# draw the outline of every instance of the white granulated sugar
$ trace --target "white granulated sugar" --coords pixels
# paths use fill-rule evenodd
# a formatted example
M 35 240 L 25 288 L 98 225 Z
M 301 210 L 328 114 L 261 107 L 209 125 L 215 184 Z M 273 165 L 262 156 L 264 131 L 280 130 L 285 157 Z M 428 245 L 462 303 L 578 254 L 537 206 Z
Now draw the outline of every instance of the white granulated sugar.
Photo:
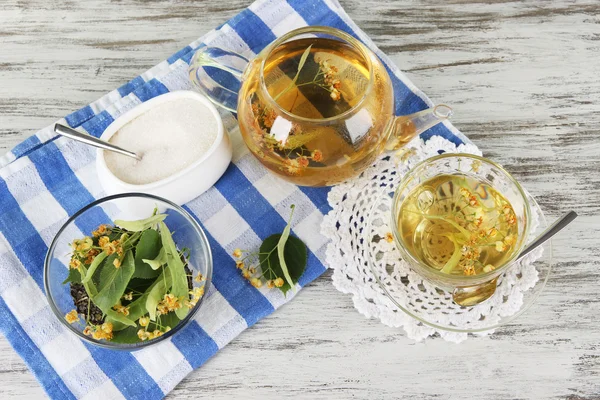
M 143 160 L 139 161 L 132 158 L 108 151 L 104 152 L 105 161 L 110 171 L 117 177 L 123 181 L 132 184 L 148 184 L 168 177 L 186 168 L 207 152 L 216 139 L 218 128 L 217 121 L 209 108 L 197 100 L 184 98 L 169 101 L 149 110 L 128 123 L 118 130 L 109 141 L 114 144 L 141 155 Z

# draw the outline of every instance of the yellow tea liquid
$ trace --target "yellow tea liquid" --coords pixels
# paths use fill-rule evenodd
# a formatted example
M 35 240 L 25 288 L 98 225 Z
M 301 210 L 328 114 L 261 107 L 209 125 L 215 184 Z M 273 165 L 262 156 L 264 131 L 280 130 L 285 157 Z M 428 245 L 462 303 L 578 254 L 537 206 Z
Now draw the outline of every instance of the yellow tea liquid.
M 297 184 L 311 186 L 339 183 L 370 165 L 381 151 L 390 133 L 393 113 L 393 97 L 389 95 L 392 89 L 387 73 L 380 63 L 371 63 L 372 81 L 367 61 L 359 51 L 346 43 L 338 40 L 323 38 L 306 38 L 287 42 L 274 49 L 265 61 L 263 73 L 265 86 L 261 85 L 260 72 L 261 59 L 255 60 L 249 67 L 245 78 L 248 83 L 240 94 L 238 109 L 238 118 L 246 118 L 240 124 L 242 134 L 251 151 L 269 168 L 277 170 L 289 180 Z
M 518 227 L 516 217 L 512 206 L 504 196 L 485 182 L 466 175 L 442 175 L 426 181 L 414 189 L 402 203 L 398 217 L 401 239 L 411 254 L 430 268 L 452 275 L 475 275 L 491 271 L 502 265 L 513 255 L 517 241 Z

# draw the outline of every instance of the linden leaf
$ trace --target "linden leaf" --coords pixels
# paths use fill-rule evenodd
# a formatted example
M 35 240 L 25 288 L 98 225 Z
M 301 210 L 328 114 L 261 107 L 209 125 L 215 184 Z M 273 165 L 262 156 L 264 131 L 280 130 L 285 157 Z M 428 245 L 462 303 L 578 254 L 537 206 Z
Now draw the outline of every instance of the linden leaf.
M 105 279 L 100 281 L 98 289 L 98 293 L 92 300 L 106 315 L 108 310 L 111 310 L 113 306 L 119 302 L 125 291 L 128 283 L 133 275 L 135 267 L 134 259 L 132 251 L 130 249 L 125 255 L 120 267 L 118 268 L 111 265 L 105 265 L 103 269 L 108 270 Z M 112 266 L 113 270 L 109 270 Z
M 138 278 L 151 279 L 156 277 L 161 273 L 154 268 L 150 268 L 148 264 L 143 260 L 148 259 L 153 259 L 157 257 L 162 249 L 159 232 L 153 229 L 149 229 L 144 231 L 135 248 L 135 270 L 132 278 Z
M 171 280 L 170 275 L 166 274 L 162 274 L 148 287 L 145 290 L 142 295 L 135 300 L 129 304 L 129 318 L 133 320 L 137 320 L 148 312 L 147 307 L 147 300 L 150 294 L 155 287 L 161 285 L 165 287 L 164 293 L 161 294 L 159 299 L 156 303 L 157 305 L 171 285 Z M 148 282 L 148 280 L 144 280 L 140 279 L 140 281 Z M 156 306 L 153 308 L 156 309 Z
M 168 269 L 172 279 L 172 287 L 171 292 L 175 297 L 179 298 L 183 304 L 185 300 L 189 299 L 187 278 L 184 266 L 170 232 L 168 228 L 164 222 L 160 222 L 160 233 L 167 260 L 167 269 Z M 181 320 L 186 316 L 189 310 L 184 304 L 182 307 L 176 310 L 177 315 Z
M 293 282 L 290 286 L 288 279 L 280 289 L 284 294 L 295 285 L 304 272 L 307 264 L 308 253 L 306 245 L 299 239 L 293 236 L 289 236 L 284 245 L 283 258 L 285 262 L 290 280 Z M 273 279 L 284 276 L 284 272 L 280 262 L 280 258 L 279 254 L 276 250 L 283 234 L 276 234 L 270 236 L 265 239 L 260 247 L 260 251 L 259 260 L 266 279 Z
M 157 224 L 161 222 L 166 218 L 166 214 L 157 214 L 145 219 L 133 221 L 115 220 L 114 224 L 128 231 L 135 232 L 140 232 L 150 228 Z
M 151 320 L 154 321 L 156 320 L 156 312 L 158 304 L 164 297 L 170 287 L 169 282 L 166 278 L 167 274 L 162 274 L 157 280 L 146 296 L 145 308 L 148 313 Z
M 138 329 L 136 325 L 136 327 L 128 327 L 124 329 L 117 331 L 116 332 L 113 326 L 113 337 L 110 342 L 113 343 L 126 344 L 130 344 L 139 343 L 140 340 L 137 334 Z
M 76 269 L 69 268 L 67 277 L 63 282 L 63 284 L 70 283 L 81 283 L 81 272 Z
M 288 86 L 282 91 L 274 97 L 274 101 L 277 101 L 279 97 L 293 88 L 297 81 L 299 77 L 300 73 L 303 68 L 312 48 L 312 43 L 303 53 L 299 61 L 298 68 L 296 73 L 294 77 Z
M 288 269 L 284 254 L 285 246 L 290 234 L 291 229 L 290 224 L 293 213 L 293 207 L 292 209 L 292 215 L 290 216 L 290 220 L 284 229 L 283 233 L 281 235 L 277 245 L 277 252 L 280 264 L 282 271 L 287 283 L 290 287 L 294 287 L 294 282 L 293 282 Z
M 161 267 L 167 263 L 166 253 L 165 252 L 164 248 L 161 248 L 159 252 L 157 257 L 153 259 L 142 259 L 143 262 L 149 265 L 151 269 L 156 270 L 157 270 Z
M 83 283 L 85 289 L 89 296 L 93 299 L 98 293 L 96 287 L 93 282 L 89 282 Z M 85 277 L 87 275 L 87 271 L 84 265 L 80 266 L 80 270 L 81 276 Z
M 114 272 L 115 267 L 114 266 L 114 261 L 119 257 L 117 253 L 113 253 L 104 260 L 97 269 L 95 273 L 92 278 L 96 283 L 99 286 L 108 279 L 110 279 L 110 275 Z
M 98 268 L 107 256 L 107 252 L 103 251 L 94 258 L 85 276 L 80 282 L 84 284 L 90 281 L 97 268 Z
M 123 314 L 119 313 L 114 310 L 110 309 L 105 311 L 105 313 L 107 317 L 107 321 L 113 323 L 113 330 L 115 330 L 115 326 L 118 323 L 127 326 L 137 327 L 136 323 L 129 318 Z

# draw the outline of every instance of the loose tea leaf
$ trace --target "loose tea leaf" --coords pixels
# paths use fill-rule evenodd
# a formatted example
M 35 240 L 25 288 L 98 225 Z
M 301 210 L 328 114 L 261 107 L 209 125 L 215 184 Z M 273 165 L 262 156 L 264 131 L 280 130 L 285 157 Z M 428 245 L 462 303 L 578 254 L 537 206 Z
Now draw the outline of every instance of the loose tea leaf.
M 160 232 L 163 245 L 166 253 L 168 269 L 171 275 L 172 281 L 172 294 L 178 298 L 185 299 L 189 299 L 188 290 L 187 278 L 184 266 L 168 228 L 164 222 L 160 222 Z M 189 310 L 184 306 L 176 310 L 177 315 L 181 320 L 186 316 Z
M 152 268 L 142 260 L 147 259 L 153 259 L 157 257 L 162 248 L 161 249 L 160 235 L 155 229 L 147 229 L 142 234 L 135 248 L 136 249 L 135 256 L 135 271 L 132 278 L 138 278 L 151 279 L 157 277 L 161 272 Z
M 166 214 L 157 214 L 145 219 L 133 221 L 116 220 L 114 221 L 116 225 L 128 231 L 135 232 L 140 232 L 150 228 L 158 223 L 163 221 L 166 217 Z
M 293 236 L 289 236 L 285 244 L 283 255 L 286 265 L 289 277 L 292 282 L 290 286 L 288 279 L 280 289 L 285 293 L 295 285 L 304 272 L 306 267 L 308 254 L 306 245 L 299 239 Z M 264 240 L 260 248 L 260 262 L 264 270 L 266 266 L 271 269 L 273 276 L 282 276 L 284 273 L 280 261 L 280 257 L 279 253 L 275 251 L 281 240 L 282 234 L 276 234 L 270 236 Z
M 99 292 L 93 299 L 94 303 L 105 313 L 118 303 L 118 302 L 124 293 L 128 283 L 134 272 L 135 266 L 134 257 L 132 252 L 130 249 L 125 255 L 124 259 L 119 268 L 115 268 L 112 264 L 103 266 L 105 270 L 110 270 L 111 265 L 114 270 L 107 274 L 107 278 L 101 281 L 98 288 Z

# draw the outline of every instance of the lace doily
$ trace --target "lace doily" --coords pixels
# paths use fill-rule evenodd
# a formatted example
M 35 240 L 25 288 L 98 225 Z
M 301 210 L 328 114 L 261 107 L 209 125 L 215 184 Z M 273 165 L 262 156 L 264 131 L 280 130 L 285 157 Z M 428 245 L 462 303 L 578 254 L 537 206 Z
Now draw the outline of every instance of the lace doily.
M 527 301 L 532 301 L 536 296 L 524 297 L 524 293 L 533 288 L 541 277 L 532 263 L 540 258 L 543 250 L 541 246 L 522 260 L 498 279 L 498 287 L 494 295 L 484 303 L 471 307 L 461 307 L 452 302 L 451 295 L 425 280 L 411 270 L 403 260 L 394 243 L 383 239 L 392 230 L 388 227 L 392 202 L 391 196 L 403 175 L 418 162 L 443 152 L 481 154 L 475 145 L 465 144 L 458 146 L 439 136 L 434 136 L 425 143 L 421 138 L 410 143 L 400 155 L 385 155 L 376 163 L 354 180 L 334 187 L 329 194 L 328 201 L 333 209 L 325 216 L 320 232 L 331 240 L 327 250 L 327 263 L 333 270 L 333 284 L 340 292 L 352 294 L 355 308 L 366 317 L 380 319 L 382 323 L 394 327 L 402 327 L 410 338 L 419 341 L 436 334 L 449 341 L 458 342 L 467 339 L 468 333 L 448 331 L 448 328 L 472 332 L 478 335 L 489 334 L 505 319 L 518 313 Z M 535 236 L 541 214 L 536 202 L 530 198 L 532 206 L 531 237 Z

